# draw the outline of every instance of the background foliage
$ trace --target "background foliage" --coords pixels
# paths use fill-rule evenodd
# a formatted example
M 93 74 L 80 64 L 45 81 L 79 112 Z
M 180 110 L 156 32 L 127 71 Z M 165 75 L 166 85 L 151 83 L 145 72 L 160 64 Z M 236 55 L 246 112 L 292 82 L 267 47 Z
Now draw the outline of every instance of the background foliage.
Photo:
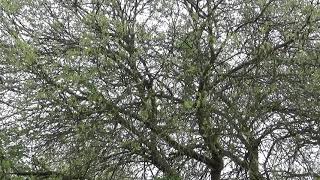
M 0 0 L 0 126 L 0 178 L 19 179 L 26 177 L 37 179 L 146 179 L 150 178 L 167 179 L 310 179 L 319 178 L 320 107 L 319 102 L 320 74 L 319 63 L 320 9 L 319 1 L 313 0 L 170 0 L 166 1 L 138 0 L 35 0 Z

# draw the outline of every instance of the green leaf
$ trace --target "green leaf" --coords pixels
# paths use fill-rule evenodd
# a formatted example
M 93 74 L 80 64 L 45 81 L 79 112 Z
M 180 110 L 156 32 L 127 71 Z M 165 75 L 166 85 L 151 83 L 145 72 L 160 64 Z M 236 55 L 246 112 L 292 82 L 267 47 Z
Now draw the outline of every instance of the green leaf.
M 10 168 L 11 163 L 9 162 L 11 161 L 5 160 L 2 162 L 2 166 L 5 170 L 6 169 Z
M 194 102 L 190 100 L 186 100 L 185 102 L 184 100 L 183 107 L 186 109 L 191 109 L 192 108 L 194 103 L 192 103 Z

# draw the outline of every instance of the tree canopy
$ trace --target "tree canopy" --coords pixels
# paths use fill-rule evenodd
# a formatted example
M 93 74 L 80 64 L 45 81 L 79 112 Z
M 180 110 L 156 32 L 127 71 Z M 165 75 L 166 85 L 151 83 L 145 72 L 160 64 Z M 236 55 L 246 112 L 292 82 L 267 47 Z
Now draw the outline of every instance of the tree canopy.
M 316 0 L 109 0 L 0 0 L 0 179 L 19 179 L 25 177 L 40 179 L 169 179 L 209 179 L 213 180 L 228 179 L 319 179 L 320 172 L 320 3 Z

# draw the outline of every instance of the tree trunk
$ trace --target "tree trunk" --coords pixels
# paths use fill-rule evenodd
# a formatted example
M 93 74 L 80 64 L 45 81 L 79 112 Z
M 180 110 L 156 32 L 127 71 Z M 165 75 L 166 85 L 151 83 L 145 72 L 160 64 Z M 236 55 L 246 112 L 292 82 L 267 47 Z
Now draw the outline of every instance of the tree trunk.
M 263 178 L 264 177 L 260 174 L 259 169 L 258 152 L 258 146 L 254 146 L 254 148 L 253 146 L 249 153 L 249 176 L 250 180 L 262 180 Z
M 213 153 L 213 159 L 214 159 L 216 163 L 212 168 L 211 166 L 211 171 L 210 176 L 211 174 L 211 180 L 220 180 L 221 176 L 221 172 L 223 168 L 223 160 L 221 156 L 219 154 L 215 153 L 214 155 Z

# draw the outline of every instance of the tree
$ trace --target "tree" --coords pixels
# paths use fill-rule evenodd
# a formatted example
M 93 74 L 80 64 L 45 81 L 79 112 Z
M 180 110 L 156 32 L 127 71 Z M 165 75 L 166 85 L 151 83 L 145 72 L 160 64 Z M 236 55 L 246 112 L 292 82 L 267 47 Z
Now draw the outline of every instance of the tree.
M 3 156 L 19 144 L 19 159 L 7 158 L 12 162 L 4 173 L 10 177 L 33 176 L 40 178 L 57 177 L 64 179 L 143 179 L 152 177 L 166 179 L 291 179 L 319 177 L 319 119 L 320 115 L 319 92 L 320 85 L 319 52 L 320 2 L 309 0 L 260 0 L 218 1 L 206 0 L 151 1 L 147 0 L 85 0 L 63 1 L 42 0 L 32 1 L 3 0 L 0 4 L 1 57 L 0 61 L 1 120 L 4 137 L 11 140 L 3 142 Z

